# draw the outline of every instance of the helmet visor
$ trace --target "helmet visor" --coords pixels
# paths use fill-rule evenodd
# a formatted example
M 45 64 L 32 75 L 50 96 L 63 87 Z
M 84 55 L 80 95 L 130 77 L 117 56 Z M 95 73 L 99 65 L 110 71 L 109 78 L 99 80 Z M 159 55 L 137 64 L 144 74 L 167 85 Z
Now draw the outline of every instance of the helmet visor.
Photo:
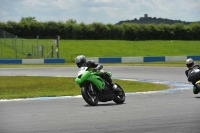
M 79 68 L 84 66 L 85 65 L 85 61 L 83 60 L 76 60 L 77 67 Z

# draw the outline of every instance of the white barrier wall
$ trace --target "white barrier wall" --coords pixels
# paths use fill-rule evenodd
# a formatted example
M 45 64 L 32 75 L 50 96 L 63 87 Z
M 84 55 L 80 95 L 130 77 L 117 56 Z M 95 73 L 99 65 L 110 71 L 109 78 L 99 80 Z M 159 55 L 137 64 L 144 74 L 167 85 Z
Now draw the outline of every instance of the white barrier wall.
M 22 64 L 44 64 L 44 59 L 22 59 Z
M 200 56 L 196 56 L 197 55 L 193 56 L 153 56 L 135 57 L 88 57 L 87 60 L 93 60 L 100 63 L 123 63 L 140 62 L 159 62 L 176 61 L 184 61 L 188 58 L 193 58 L 195 60 L 200 60 Z M 59 58 L 48 58 L 44 59 L 0 59 L 0 64 L 40 64 L 61 63 L 65 63 L 65 59 Z
M 56 59 L 52 58 L 48 59 L 50 58 L 46 59 L 0 59 L 0 64 L 46 64 L 50 63 L 48 64 L 53 63 L 65 63 L 65 59 L 61 58 L 54 58 Z
M 99 58 L 97 57 L 88 57 L 90 58 L 86 58 L 86 60 L 94 60 L 95 62 L 99 62 Z
M 144 62 L 144 61 L 143 57 L 122 57 L 122 61 L 123 63 L 134 62 Z
M 165 61 L 183 61 L 187 59 L 187 56 L 166 56 L 165 59 Z

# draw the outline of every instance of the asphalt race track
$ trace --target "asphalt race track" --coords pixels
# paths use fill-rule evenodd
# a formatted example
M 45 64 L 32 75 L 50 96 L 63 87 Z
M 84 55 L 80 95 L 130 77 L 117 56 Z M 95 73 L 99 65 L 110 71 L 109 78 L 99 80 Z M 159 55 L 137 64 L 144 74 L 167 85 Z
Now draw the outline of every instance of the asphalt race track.
M 113 71 L 113 78 L 128 79 L 151 82 L 149 81 L 168 83 L 175 86 L 174 91 L 165 91 L 145 93 L 127 93 L 127 95 L 125 103 L 121 105 L 117 105 L 113 102 L 99 103 L 99 105 L 94 107 L 88 106 L 84 100 L 80 97 L 66 97 L 47 99 L 43 98 L 37 99 L 30 99 L 10 101 L 6 101 L 4 100 L 0 101 L 0 133 L 200 133 L 200 110 L 199 106 L 200 98 L 200 94 L 195 96 L 192 92 L 192 86 L 187 81 L 185 74 L 184 75 L 185 68 L 181 67 L 153 67 L 119 66 L 113 67 L 109 66 L 105 66 L 106 71 Z M 11 76 L 18 75 L 53 76 L 76 76 L 78 68 L 73 67 L 68 67 L 64 68 L 0 68 L 0 76 L 5 75 Z M 176 83 L 180 85 L 180 86 L 176 88 Z M 181 87 L 185 89 L 180 89 Z

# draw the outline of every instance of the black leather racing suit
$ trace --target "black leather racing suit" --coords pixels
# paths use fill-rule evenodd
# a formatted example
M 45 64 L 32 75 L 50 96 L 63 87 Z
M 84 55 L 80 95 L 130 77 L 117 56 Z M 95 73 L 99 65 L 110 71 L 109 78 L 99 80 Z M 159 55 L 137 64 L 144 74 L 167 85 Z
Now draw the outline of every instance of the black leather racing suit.
M 95 62 L 96 61 L 90 60 L 89 59 L 86 63 L 86 67 L 90 68 L 88 69 L 93 68 L 97 70 L 101 70 L 103 67 L 103 65 Z M 108 82 L 111 88 L 112 88 L 113 84 L 112 85 L 112 80 L 110 76 L 107 72 L 100 72 L 100 76 Z
M 200 69 L 200 65 L 196 64 L 194 66 L 193 68 L 189 69 L 186 70 L 185 73 L 188 78 L 188 75 L 191 73 L 192 70 L 194 69 Z M 200 79 L 197 79 L 196 81 L 193 81 L 191 82 L 192 84 L 195 85 L 196 82 L 199 80 L 200 80 Z M 190 82 L 190 81 L 189 82 Z

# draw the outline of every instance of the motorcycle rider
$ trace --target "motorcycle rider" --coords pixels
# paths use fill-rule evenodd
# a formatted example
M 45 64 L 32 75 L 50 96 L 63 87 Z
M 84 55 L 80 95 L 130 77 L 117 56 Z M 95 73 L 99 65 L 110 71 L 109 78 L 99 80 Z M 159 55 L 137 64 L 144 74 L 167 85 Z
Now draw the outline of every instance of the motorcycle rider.
M 83 67 L 93 68 L 93 71 L 100 71 L 100 76 L 106 80 L 109 84 L 110 85 L 110 89 L 114 91 L 118 91 L 117 89 L 117 85 L 114 85 L 112 82 L 112 80 L 109 74 L 103 70 L 102 71 L 103 65 L 99 63 L 97 63 L 93 60 L 90 60 L 86 61 L 86 57 L 83 55 L 78 55 L 75 59 L 76 64 L 78 68 Z
M 200 69 L 200 65 L 196 64 L 192 58 L 188 58 L 186 61 L 186 65 L 188 69 L 186 70 L 185 71 L 186 76 L 188 77 L 191 73 L 193 69 Z M 200 79 L 198 79 L 194 81 L 188 81 L 190 82 L 194 85 L 193 87 L 193 91 L 196 95 L 195 91 L 196 89 L 195 83 L 199 80 L 200 80 Z

